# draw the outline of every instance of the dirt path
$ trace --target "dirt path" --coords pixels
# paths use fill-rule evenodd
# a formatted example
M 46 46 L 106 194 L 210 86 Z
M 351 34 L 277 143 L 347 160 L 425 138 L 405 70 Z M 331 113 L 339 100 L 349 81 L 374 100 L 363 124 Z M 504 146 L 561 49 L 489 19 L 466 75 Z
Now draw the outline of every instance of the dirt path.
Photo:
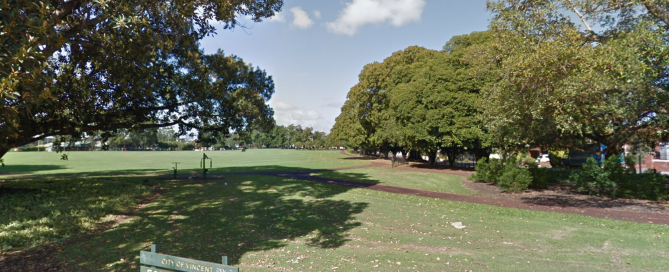
M 312 176 L 306 173 L 281 173 L 276 176 L 290 177 L 312 181 L 345 186 L 357 187 L 386 192 L 412 195 L 457 201 L 493 205 L 497 206 L 530 210 L 576 214 L 596 217 L 645 223 L 669 225 L 669 215 L 665 210 L 655 211 L 620 210 L 625 205 L 631 206 L 635 203 L 630 203 L 625 200 L 619 200 L 616 206 L 616 200 L 598 198 L 599 202 L 594 202 L 592 200 L 584 201 L 580 198 L 572 199 L 576 203 L 569 203 L 570 199 L 562 199 L 558 201 L 549 195 L 545 197 L 514 195 L 507 197 L 494 197 L 489 194 L 479 195 L 461 195 L 413 189 L 377 184 L 370 184 L 325 178 Z M 409 165 L 401 167 L 401 170 L 424 171 L 468 177 L 473 171 L 465 169 L 423 169 Z M 390 163 L 386 161 L 370 160 L 371 164 L 357 167 L 347 168 L 345 169 L 372 167 L 388 167 Z M 352 157 L 358 157 L 346 153 L 342 151 L 342 154 Z M 600 202 L 614 202 L 606 205 Z M 331 169 L 335 171 L 344 169 Z M 490 186 L 485 184 L 481 186 Z
M 669 225 L 669 207 L 666 203 L 638 200 L 615 199 L 578 195 L 561 194 L 554 191 L 519 194 L 502 194 L 496 186 L 483 183 L 474 183 L 464 179 L 473 173 L 473 169 L 456 169 L 445 167 L 428 167 L 424 164 L 414 163 L 401 165 L 395 168 L 407 171 L 427 172 L 463 176 L 463 185 L 475 191 L 476 195 L 464 195 L 436 192 L 377 184 L 372 184 L 312 176 L 312 174 L 321 172 L 375 167 L 382 168 L 392 167 L 390 161 L 352 155 L 342 151 L 340 152 L 346 156 L 368 161 L 369 164 L 357 166 L 329 169 L 289 171 L 252 172 L 211 175 L 209 179 L 220 179 L 233 175 L 264 175 L 286 177 L 330 184 L 368 189 L 372 190 L 465 202 L 491 205 L 529 210 L 575 214 L 612 219 L 646 223 Z M 128 175 L 132 176 L 146 176 L 158 177 L 155 175 Z M 171 179 L 170 175 L 162 178 Z M 78 176 L 76 175 L 63 175 L 67 176 Z
M 386 192 L 449 200 L 483 204 L 512 208 L 541 211 L 583 215 L 587 216 L 656 224 L 669 225 L 669 211 L 664 210 L 652 212 L 621 209 L 638 206 L 640 202 L 621 200 L 601 198 L 576 198 L 572 197 L 557 199 L 549 194 L 531 195 L 518 195 L 500 194 L 496 186 L 480 183 L 475 183 L 464 180 L 474 171 L 468 169 L 428 168 L 421 164 L 411 164 L 399 166 L 401 170 L 428 172 L 462 176 L 464 184 L 469 188 L 477 191 L 479 195 L 462 195 L 413 189 L 377 184 L 370 184 L 312 176 L 311 174 L 328 171 L 366 168 L 371 167 L 390 168 L 390 162 L 386 160 L 369 159 L 348 154 L 342 151 L 345 155 L 369 161 L 370 164 L 359 166 L 322 170 L 287 171 L 235 173 L 220 175 L 212 175 L 211 179 L 224 178 L 231 175 L 264 175 L 293 178 L 342 186 L 346 186 Z M 15 271 L 14 267 L 22 267 L 26 270 L 45 271 L 60 271 L 61 262 L 57 257 L 57 252 L 65 245 L 59 244 L 38 249 L 0 254 L 0 271 Z M 106 226 L 79 239 L 84 239 L 112 226 Z M 158 194 L 140 203 L 139 208 L 155 198 Z M 128 217 L 119 217 L 115 224 L 122 222 Z M 76 243 L 76 239 L 64 244 L 66 245 Z M 139 175 L 140 176 L 157 177 L 156 175 Z M 138 176 L 138 175 L 118 175 L 122 176 Z M 63 175 L 67 176 L 79 176 L 77 175 Z M 161 176 L 167 179 L 169 176 Z

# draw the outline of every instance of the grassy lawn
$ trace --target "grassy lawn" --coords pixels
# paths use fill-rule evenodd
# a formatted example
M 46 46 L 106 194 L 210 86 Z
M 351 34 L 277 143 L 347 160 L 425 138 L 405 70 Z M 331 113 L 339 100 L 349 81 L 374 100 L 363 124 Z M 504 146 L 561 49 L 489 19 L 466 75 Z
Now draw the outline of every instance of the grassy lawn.
M 425 190 L 439 192 L 443 192 L 461 194 L 472 194 L 472 191 L 462 186 L 462 177 L 458 176 L 425 172 L 411 171 L 383 168 L 364 168 L 360 169 L 352 169 L 318 173 L 312 174 L 315 176 L 353 181 L 365 183 L 370 183 Z
M 83 151 L 81 152 L 70 152 L 68 161 L 60 160 L 60 153 L 50 152 L 10 152 L 3 157 L 6 166 L 0 168 L 0 174 L 156 174 L 172 174 L 173 162 L 182 162 L 178 166 L 180 173 L 188 173 L 201 169 L 199 163 L 203 152 L 189 151 L 119 151 L 93 152 Z M 305 169 L 327 169 L 361 165 L 368 162 L 348 158 L 342 155 L 337 151 L 308 151 L 273 149 L 248 149 L 245 153 L 239 150 L 217 151 L 204 151 L 213 160 L 213 167 L 209 173 L 225 173 L 245 171 L 268 171 L 289 170 L 298 168 Z
M 151 194 L 151 188 L 138 178 L 79 178 L 75 179 L 61 178 L 41 178 L 37 179 L 25 179 L 8 182 L 0 183 L 0 252 L 20 248 L 28 248 L 60 241 L 74 236 L 78 234 L 98 228 L 102 222 L 112 219 L 107 215 L 127 213 L 136 206 L 138 198 L 147 196 Z
M 138 271 L 139 252 L 154 243 L 158 245 L 158 252 L 218 263 L 222 256 L 228 256 L 231 265 L 239 266 L 242 271 L 267 271 L 284 270 L 307 271 L 405 271 L 669 271 L 669 230 L 666 226 L 643 224 L 573 215 L 531 211 L 457 202 L 336 186 L 280 177 L 231 175 L 222 180 L 185 180 L 175 181 L 152 179 L 145 183 L 142 178 L 67 178 L 21 178 L 0 183 L 0 243 L 6 245 L 1 251 L 35 247 L 68 239 L 94 228 L 114 214 L 123 214 L 132 208 L 140 197 L 148 195 L 151 191 L 147 184 L 161 187 L 161 196 L 132 215 L 128 221 L 101 233 L 63 246 L 57 254 L 68 271 Z M 337 153 L 284 150 L 250 150 L 244 153 L 224 151 L 211 153 L 215 164 L 228 158 L 231 162 L 215 171 L 250 172 L 265 169 L 286 169 L 333 168 L 365 163 L 357 160 L 346 159 Z M 107 173 L 158 169 L 134 157 L 152 153 L 161 162 L 196 160 L 201 152 L 110 152 L 93 164 L 108 162 L 99 171 L 84 162 L 75 162 L 85 154 L 71 152 L 68 168 L 31 170 L 55 173 Z M 459 191 L 459 177 L 386 169 L 358 169 L 326 173 L 340 179 L 402 186 L 429 186 L 422 189 Z M 18 163 L 20 153 L 11 153 L 5 162 Z M 460 230 L 452 227 L 451 222 L 462 222 L 467 228 Z M 33 157 L 34 165 L 56 165 L 38 160 Z M 25 158 L 21 165 L 31 165 L 27 154 Z
M 395 271 L 404 270 L 437 271 L 447 270 L 504 271 L 669 271 L 669 240 L 666 226 L 633 223 L 571 215 L 529 211 L 392 194 L 361 189 L 353 189 L 275 177 L 253 176 L 236 176 L 226 179 L 227 187 L 222 181 L 196 182 L 164 182 L 165 195 L 139 212 L 129 221 L 90 239 L 68 247 L 60 255 L 76 270 L 126 271 L 137 268 L 138 252 L 147 249 L 151 243 L 159 244 L 158 252 L 214 262 L 219 262 L 222 255 L 228 256 L 232 265 L 239 266 L 242 271 L 272 271 L 276 270 L 323 271 L 337 269 L 341 271 Z M 467 227 L 461 231 L 449 224 L 460 220 Z

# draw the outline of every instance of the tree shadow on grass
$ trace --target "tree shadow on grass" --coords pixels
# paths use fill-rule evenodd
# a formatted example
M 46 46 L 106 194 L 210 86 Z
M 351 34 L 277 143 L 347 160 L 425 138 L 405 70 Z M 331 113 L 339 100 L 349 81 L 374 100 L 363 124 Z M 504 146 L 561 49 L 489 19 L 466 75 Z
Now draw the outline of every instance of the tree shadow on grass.
M 380 159 L 380 158 L 373 156 L 357 156 L 355 157 L 346 157 L 340 158 L 338 159 L 347 160 L 376 160 Z
M 66 166 L 54 165 L 9 165 L 4 167 L 0 167 L 0 180 L 4 177 L 23 176 L 52 177 L 85 177 L 108 176 L 122 176 L 126 175 L 130 176 L 137 175 L 165 175 L 172 172 L 167 169 L 139 169 L 117 170 L 94 171 L 82 172 L 58 173 L 49 173 L 43 174 L 37 172 L 44 171 L 48 171 L 68 169 Z
M 431 165 L 427 163 L 413 163 L 409 165 L 409 167 L 419 169 L 443 170 L 455 171 L 465 173 L 471 173 L 475 172 L 475 168 L 467 167 L 456 166 L 442 165 Z
M 125 271 L 138 269 L 139 250 L 147 250 L 152 242 L 159 246 L 158 252 L 178 256 L 219 263 L 222 256 L 227 256 L 231 265 L 237 265 L 245 254 L 281 248 L 293 243 L 299 243 L 309 247 L 330 248 L 340 247 L 348 241 L 347 232 L 361 224 L 354 217 L 368 207 L 368 203 L 351 201 L 331 198 L 348 191 L 353 188 L 311 182 L 292 177 L 241 175 L 229 175 L 224 179 L 201 180 L 161 181 L 163 195 L 151 204 L 135 213 L 133 220 L 65 248 L 60 258 L 64 263 L 62 269 L 79 270 L 108 270 Z
M 339 180 L 358 182 L 368 184 L 378 184 L 379 182 L 378 180 L 372 179 L 367 174 L 361 173 L 344 173 L 337 171 L 321 171 L 323 172 L 318 172 L 311 176 L 324 179 Z
M 11 175 L 34 174 L 35 172 L 44 171 L 48 171 L 66 169 L 67 167 L 60 165 L 14 165 L 9 164 L 2 167 L 0 167 L 0 179 L 5 175 Z

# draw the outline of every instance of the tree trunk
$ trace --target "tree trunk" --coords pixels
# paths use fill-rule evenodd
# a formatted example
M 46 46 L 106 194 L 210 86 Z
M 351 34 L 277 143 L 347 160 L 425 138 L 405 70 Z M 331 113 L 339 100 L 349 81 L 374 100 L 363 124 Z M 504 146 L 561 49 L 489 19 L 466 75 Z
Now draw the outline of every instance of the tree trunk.
M 429 165 L 435 165 L 436 163 L 437 152 L 435 151 L 428 151 L 428 161 Z
M 1 161 L 4 156 L 9 150 L 9 148 L 0 148 L 0 159 Z
M 423 161 L 420 155 L 420 152 L 415 150 L 411 150 L 409 153 L 409 158 L 407 159 L 414 161 Z
M 448 161 L 450 166 L 453 167 L 456 159 L 456 156 L 453 156 L 449 154 L 448 157 Z
M 474 154 L 476 158 L 477 161 L 481 159 L 482 158 L 489 158 L 490 154 L 491 154 L 488 149 L 476 149 L 474 152 Z

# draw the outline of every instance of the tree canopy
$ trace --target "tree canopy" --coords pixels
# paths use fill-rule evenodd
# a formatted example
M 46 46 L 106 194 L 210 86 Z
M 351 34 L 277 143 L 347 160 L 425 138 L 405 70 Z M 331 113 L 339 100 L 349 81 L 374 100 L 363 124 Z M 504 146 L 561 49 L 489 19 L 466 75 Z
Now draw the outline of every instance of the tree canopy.
M 277 0 L 132 1 L 83 0 L 57 1 L 16 0 L 0 2 L 0 36 L 3 44 L 0 53 L 0 158 L 11 147 L 26 144 L 51 135 L 71 135 L 78 136 L 87 131 L 111 131 L 123 128 L 136 129 L 177 125 L 185 131 L 193 128 L 218 133 L 227 133 L 230 129 L 241 130 L 250 125 L 265 125 L 271 122 L 272 110 L 266 103 L 274 92 L 274 84 L 271 76 L 234 56 L 227 56 L 220 52 L 210 55 L 204 55 L 197 42 L 206 36 L 215 34 L 214 21 L 220 22 L 223 29 L 233 28 L 239 24 L 235 16 L 250 16 L 255 22 L 271 16 L 282 8 L 283 1 Z
M 490 126 L 496 135 L 518 144 L 565 146 L 582 144 L 586 140 L 609 145 L 609 151 L 620 152 L 621 145 L 640 135 L 646 138 L 657 138 L 658 133 L 667 127 L 669 99 L 667 91 L 669 44 L 667 38 L 669 26 L 669 0 L 651 0 L 620 1 L 616 0 L 547 0 L 531 1 L 502 0 L 487 2 L 494 15 L 491 25 L 497 36 L 497 58 L 488 60 L 499 64 L 502 80 L 486 89 L 486 111 Z
M 483 125 L 480 92 L 484 85 L 492 81 L 486 76 L 479 75 L 476 65 L 470 60 L 472 55 L 479 53 L 479 47 L 492 39 L 488 31 L 455 37 L 445 45 L 443 51 L 429 50 L 416 45 L 394 53 L 381 63 L 367 64 L 359 76 L 359 82 L 349 92 L 346 101 L 329 137 L 354 147 L 382 152 L 403 153 L 413 150 L 425 153 L 433 163 L 437 154 L 441 150 L 453 162 L 456 156 L 465 150 L 479 153 L 490 147 L 490 141 Z

